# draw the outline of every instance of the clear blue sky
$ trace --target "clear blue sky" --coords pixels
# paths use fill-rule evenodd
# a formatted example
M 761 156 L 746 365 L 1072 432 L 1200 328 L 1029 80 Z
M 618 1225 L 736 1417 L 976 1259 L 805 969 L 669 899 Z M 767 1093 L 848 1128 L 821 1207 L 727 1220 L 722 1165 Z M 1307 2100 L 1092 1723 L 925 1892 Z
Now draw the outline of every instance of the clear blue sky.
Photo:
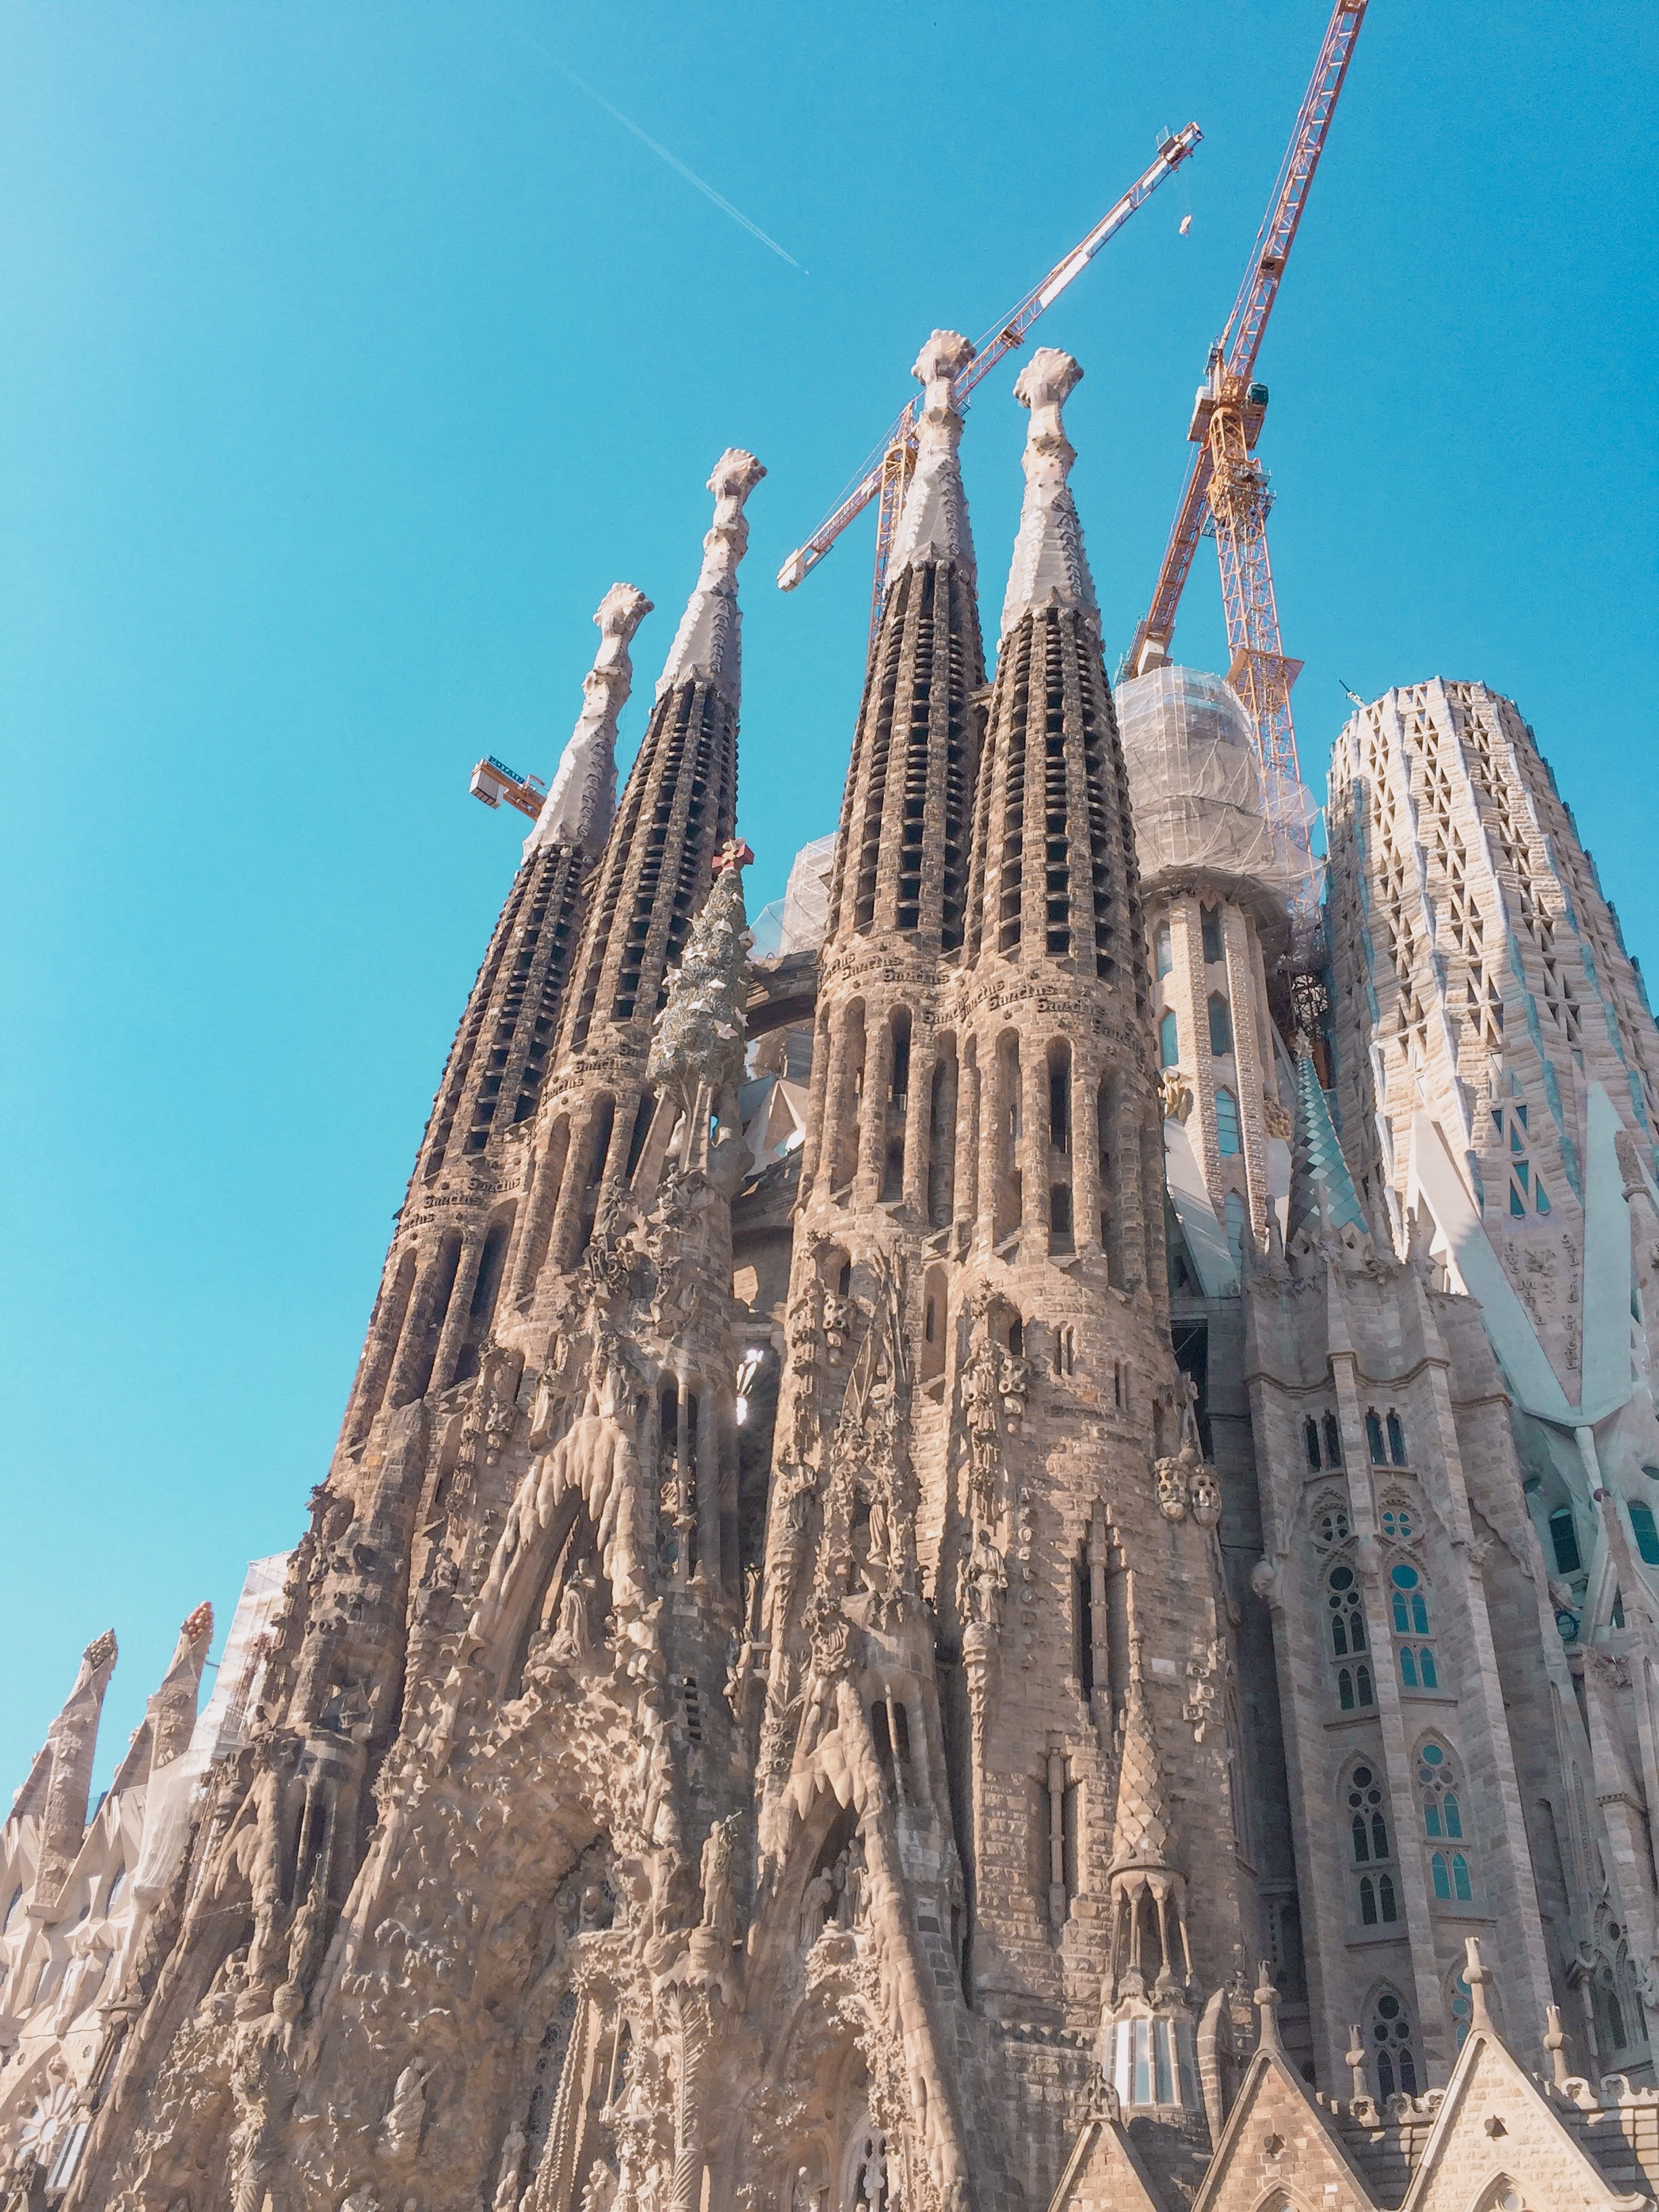
M 1206 140 L 1043 325 L 1087 371 L 1069 412 L 1080 506 L 1115 658 L 1153 578 L 1182 471 L 1189 398 L 1233 291 L 1324 24 L 1325 0 L 1060 0 L 1033 12 L 981 0 L 576 9 L 493 0 L 6 0 L 0 22 L 0 731 L 7 766 L 0 894 L 0 1401 L 7 1598 L 0 1619 L 0 1802 L 21 1778 L 89 1637 L 112 1623 L 122 1642 L 100 1765 L 106 1777 L 190 1607 L 211 1595 L 225 1628 L 245 1559 L 292 1542 L 328 1457 L 390 1226 L 446 1048 L 515 858 L 520 824 L 465 796 L 480 751 L 547 772 L 573 719 L 605 587 L 635 580 L 659 608 L 638 636 L 630 747 L 696 561 L 710 463 L 727 443 L 752 447 L 772 472 L 751 501 L 741 801 L 754 904 L 778 891 L 793 848 L 833 824 L 861 671 L 868 522 L 792 598 L 770 582 L 908 392 L 907 366 L 931 326 L 988 327 L 1146 164 L 1158 130 L 1198 118 Z M 1655 27 L 1650 7 L 1374 0 L 1266 352 L 1275 564 L 1308 778 L 1318 781 L 1346 701 L 1434 673 L 1483 678 L 1517 697 L 1553 763 L 1636 949 L 1659 981 L 1659 886 L 1653 865 Z M 988 602 L 1000 605 L 1020 482 L 1012 364 L 975 401 L 965 457 Z M 805 264 L 770 252 L 562 75 L 555 54 Z M 1182 659 L 1221 658 L 1218 598 L 1206 548 L 1176 633 Z

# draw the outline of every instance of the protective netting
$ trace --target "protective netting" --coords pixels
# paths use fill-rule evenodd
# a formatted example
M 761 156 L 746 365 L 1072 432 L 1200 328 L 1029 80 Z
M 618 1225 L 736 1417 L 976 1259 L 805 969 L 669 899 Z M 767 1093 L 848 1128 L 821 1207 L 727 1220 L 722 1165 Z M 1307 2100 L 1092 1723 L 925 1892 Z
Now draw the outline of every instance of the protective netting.
M 1284 906 L 1289 903 L 1305 866 L 1290 832 L 1276 831 L 1266 818 L 1249 719 L 1239 697 L 1221 677 L 1168 665 L 1122 683 L 1116 690 L 1116 708 L 1133 814 L 1139 870 L 1144 885 L 1162 878 L 1200 872 Z M 1304 793 L 1304 819 L 1313 819 L 1311 800 Z

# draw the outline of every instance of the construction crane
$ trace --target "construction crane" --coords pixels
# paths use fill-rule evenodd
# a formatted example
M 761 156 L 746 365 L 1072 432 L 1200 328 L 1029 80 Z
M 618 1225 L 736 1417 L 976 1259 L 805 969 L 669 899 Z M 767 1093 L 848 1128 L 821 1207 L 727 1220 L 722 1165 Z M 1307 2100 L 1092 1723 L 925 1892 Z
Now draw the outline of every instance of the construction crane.
M 1268 821 L 1284 837 L 1293 873 L 1292 915 L 1306 927 L 1316 908 L 1316 890 L 1291 705 L 1291 690 L 1304 664 L 1284 656 L 1265 528 L 1272 498 L 1267 473 L 1255 456 L 1269 394 L 1255 378 L 1255 365 L 1368 2 L 1337 0 L 1231 314 L 1210 356 L 1188 433 L 1194 451 L 1150 610 L 1138 628 L 1123 665 L 1136 676 L 1167 660 L 1179 602 L 1201 535 L 1212 532 L 1217 544 L 1231 662 L 1228 674 L 1255 726 Z
M 471 794 L 493 809 L 505 803 L 536 820 L 547 794 L 544 781 L 536 776 L 522 776 L 493 756 L 476 763 L 469 786 Z
M 1194 151 L 1203 136 L 1195 121 L 1161 143 L 1157 159 L 1066 258 L 980 341 L 972 361 L 954 380 L 956 404 L 964 405 L 969 393 L 1008 352 L 1020 345 L 1030 329 L 1160 184 Z M 781 590 L 792 591 L 816 567 L 851 521 L 874 499 L 878 506 L 871 625 L 872 636 L 878 620 L 890 545 L 917 454 L 917 402 L 906 406 L 846 496 L 806 542 L 789 556 L 776 578 Z

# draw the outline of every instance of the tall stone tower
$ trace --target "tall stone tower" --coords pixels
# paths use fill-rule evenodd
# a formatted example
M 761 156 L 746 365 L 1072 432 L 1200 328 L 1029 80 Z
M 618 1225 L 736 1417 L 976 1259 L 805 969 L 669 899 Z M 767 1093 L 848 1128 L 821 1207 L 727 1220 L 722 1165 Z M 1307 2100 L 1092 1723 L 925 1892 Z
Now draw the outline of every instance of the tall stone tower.
M 1516 1735 L 1534 1853 L 1553 1927 L 1554 1972 L 1575 1993 L 1567 2014 L 1604 2068 L 1650 2063 L 1642 2010 L 1659 2007 L 1659 1892 L 1644 1825 L 1659 1802 L 1652 1684 L 1659 1657 L 1659 1437 L 1653 1397 L 1659 1043 L 1638 975 L 1533 734 L 1513 703 L 1481 684 L 1435 681 L 1393 690 L 1352 716 L 1339 738 L 1332 769 L 1330 890 L 1335 1099 L 1364 1212 L 1385 1237 L 1420 1240 L 1443 1287 L 1471 1294 L 1498 1365 L 1556 1632 L 1537 1646 L 1538 1726 Z M 1498 1640 L 1506 1696 L 1518 1699 L 1512 1636 Z
M 825 2179 L 867 2102 L 902 2197 L 981 2185 L 1042 2203 L 1061 2165 L 1093 2051 L 1156 2165 L 1178 2174 L 1206 2137 L 1202 2076 L 1218 2076 L 1229 2016 L 1213 2003 L 1255 1937 L 1254 1902 L 1235 1830 L 1214 1850 L 1216 1811 L 1241 1802 L 1232 1755 L 1231 1626 L 1214 1537 L 1219 1497 L 1199 1453 L 1168 1344 L 1156 1097 L 1127 800 L 1060 410 L 1079 371 L 1065 355 L 1039 350 L 1016 386 L 1030 415 L 1026 491 L 982 736 L 971 720 L 978 636 L 957 588 L 970 560 L 949 379 L 966 349 L 946 333 L 923 349 L 924 447 L 902 519 L 854 754 L 820 988 L 815 1106 L 788 1316 L 764 1600 L 769 1656 L 759 1778 L 763 1893 L 795 1899 L 809 1929 L 852 1858 L 878 1950 L 897 2075 L 842 2065 L 793 2090 L 811 2103 L 807 2170 Z M 961 760 L 974 800 L 960 925 L 950 896 Z M 906 829 L 933 809 L 937 828 L 912 868 Z M 1205 1836 L 1206 1881 L 1187 1881 Z

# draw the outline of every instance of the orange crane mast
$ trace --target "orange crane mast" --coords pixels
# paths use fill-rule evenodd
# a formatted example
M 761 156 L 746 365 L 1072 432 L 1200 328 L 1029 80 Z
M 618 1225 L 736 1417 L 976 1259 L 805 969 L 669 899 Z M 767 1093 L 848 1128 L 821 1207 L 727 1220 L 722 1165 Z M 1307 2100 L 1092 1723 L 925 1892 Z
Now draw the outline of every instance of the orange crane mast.
M 1255 726 L 1268 819 L 1285 838 L 1294 878 L 1292 913 L 1305 927 L 1316 906 L 1316 888 L 1291 704 L 1291 690 L 1303 664 L 1283 653 L 1266 529 L 1272 498 L 1267 475 L 1255 454 L 1269 396 L 1255 377 L 1255 365 L 1368 2 L 1337 0 L 1239 292 L 1222 337 L 1212 347 L 1188 434 L 1194 451 L 1149 611 L 1137 629 L 1123 666 L 1137 676 L 1167 660 L 1179 602 L 1201 534 L 1216 537 L 1231 661 L 1228 673 Z
M 1028 331 L 1163 181 L 1194 151 L 1203 135 L 1195 121 L 1161 143 L 1157 159 L 1070 252 L 980 341 L 972 361 L 954 380 L 954 395 L 958 406 L 1006 354 L 1022 343 Z M 873 499 L 878 502 L 871 625 L 872 637 L 878 622 L 892 538 L 915 462 L 917 449 L 916 404 L 909 402 L 865 466 L 854 487 L 809 538 L 787 557 L 776 578 L 781 590 L 793 590 L 824 556 L 843 531 Z

